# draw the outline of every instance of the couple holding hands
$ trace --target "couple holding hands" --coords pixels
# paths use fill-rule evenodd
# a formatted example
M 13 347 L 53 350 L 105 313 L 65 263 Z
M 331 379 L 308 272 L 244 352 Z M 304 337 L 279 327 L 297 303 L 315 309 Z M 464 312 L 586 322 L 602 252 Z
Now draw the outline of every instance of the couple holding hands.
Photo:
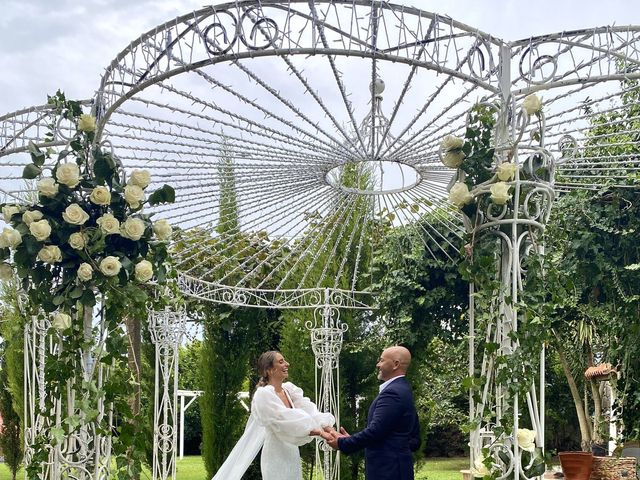
M 262 447 L 261 470 L 263 480 L 302 480 L 302 473 L 299 446 L 308 443 L 315 437 L 321 437 L 333 448 L 347 454 L 365 449 L 365 476 L 367 480 L 414 480 L 412 452 L 417 450 L 420 444 L 419 425 L 411 388 L 404 377 L 411 361 L 410 351 L 400 345 L 384 349 L 377 363 L 378 379 L 382 381 L 379 394 L 372 403 L 368 413 L 366 428 L 350 436 L 342 427 L 338 433 L 333 427 L 335 420 L 332 414 L 319 412 L 314 403 L 304 396 L 302 390 L 289 382 L 284 382 L 288 375 L 289 365 L 279 352 L 271 351 L 263 353 L 258 360 L 258 372 L 262 376 L 252 401 L 252 412 L 244 433 L 212 480 L 239 480 Z

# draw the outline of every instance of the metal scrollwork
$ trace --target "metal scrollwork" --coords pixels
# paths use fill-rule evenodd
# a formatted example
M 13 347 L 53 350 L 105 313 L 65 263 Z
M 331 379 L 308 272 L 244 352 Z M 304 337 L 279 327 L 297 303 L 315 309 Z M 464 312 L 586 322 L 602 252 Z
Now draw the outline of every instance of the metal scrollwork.
M 558 59 L 557 55 L 543 54 L 539 52 L 540 47 L 545 44 L 540 43 L 527 48 L 522 54 L 519 63 L 519 72 L 521 78 L 535 85 L 545 84 L 554 78 L 558 68 Z
M 208 52 L 213 55 L 222 55 L 230 51 L 235 44 L 238 36 L 238 20 L 231 12 L 225 10 L 214 13 L 214 22 L 207 27 L 203 32 L 202 36 Z

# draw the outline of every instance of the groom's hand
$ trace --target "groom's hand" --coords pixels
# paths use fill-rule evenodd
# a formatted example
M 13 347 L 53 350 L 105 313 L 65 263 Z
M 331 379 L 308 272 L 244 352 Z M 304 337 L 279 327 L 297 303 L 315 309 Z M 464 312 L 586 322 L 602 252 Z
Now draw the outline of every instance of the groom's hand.
M 339 450 L 338 441 L 339 438 L 348 437 L 349 435 L 346 430 L 342 427 L 340 429 L 340 433 L 339 433 L 334 430 L 332 436 L 331 440 L 327 440 L 327 444 L 332 448 L 335 450 Z

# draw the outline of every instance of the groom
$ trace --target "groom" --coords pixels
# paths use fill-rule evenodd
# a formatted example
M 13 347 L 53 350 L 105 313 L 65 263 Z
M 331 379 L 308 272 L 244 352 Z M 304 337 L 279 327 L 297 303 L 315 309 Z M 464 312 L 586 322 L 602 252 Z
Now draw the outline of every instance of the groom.
M 393 346 L 383 351 L 376 366 L 378 373 L 378 379 L 383 381 L 379 394 L 374 400 L 368 412 L 367 428 L 350 436 L 342 427 L 340 433 L 335 433 L 333 439 L 327 442 L 333 448 L 346 454 L 365 449 L 365 480 L 414 480 L 412 452 L 418 449 L 420 444 L 419 425 L 411 388 L 404 377 L 411 361 L 411 354 L 405 347 Z

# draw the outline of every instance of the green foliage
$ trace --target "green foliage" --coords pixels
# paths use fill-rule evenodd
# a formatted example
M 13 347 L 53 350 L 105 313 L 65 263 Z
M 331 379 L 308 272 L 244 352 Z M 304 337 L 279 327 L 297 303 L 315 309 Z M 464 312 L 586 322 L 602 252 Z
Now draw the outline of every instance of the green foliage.
M 4 461 L 10 469 L 13 480 L 16 479 L 17 472 L 21 464 L 23 456 L 23 451 L 21 437 L 21 425 L 20 418 L 14 407 L 8 379 L 8 374 L 5 356 L 6 347 L 6 343 L 0 343 L 0 416 L 2 419 L 2 426 L 0 426 L 0 451 L 4 457 Z

